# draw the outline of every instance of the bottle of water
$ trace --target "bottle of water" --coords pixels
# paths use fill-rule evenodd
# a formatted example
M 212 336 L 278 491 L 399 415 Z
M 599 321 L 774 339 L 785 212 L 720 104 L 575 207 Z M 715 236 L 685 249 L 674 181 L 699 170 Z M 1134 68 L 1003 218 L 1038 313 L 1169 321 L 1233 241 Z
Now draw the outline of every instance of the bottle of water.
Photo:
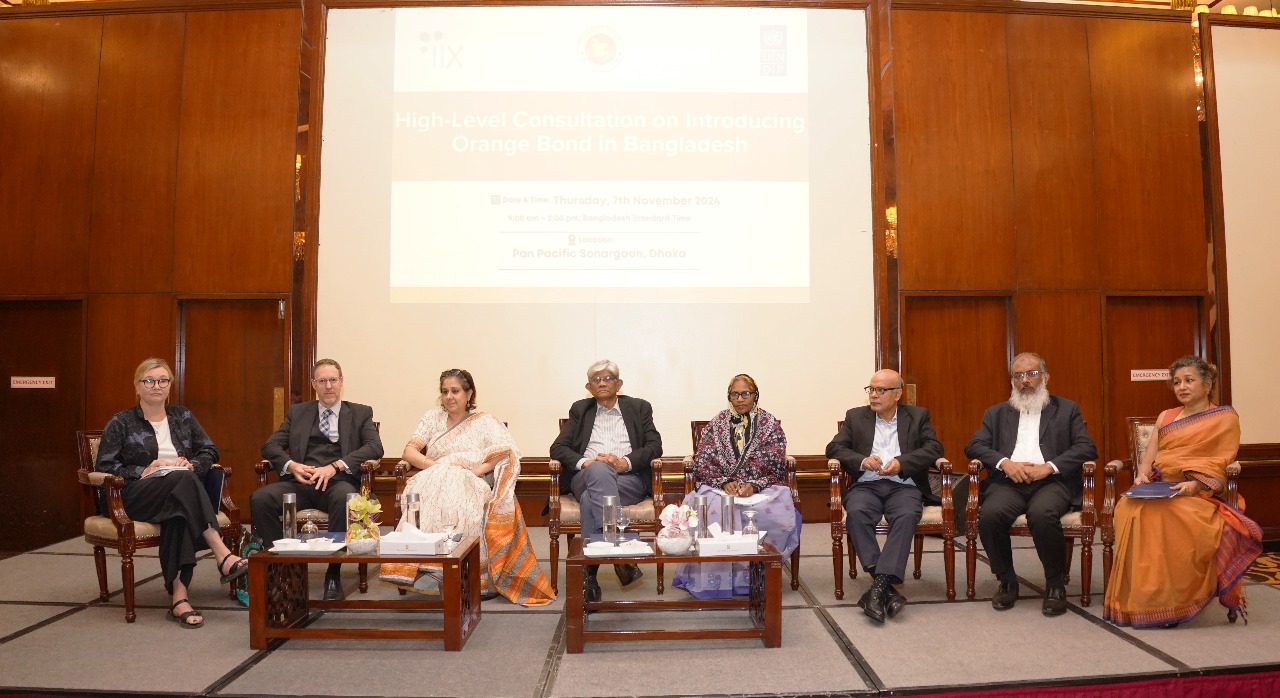
M 281 516 L 283 536 L 284 538 L 297 539 L 297 514 L 296 493 L 287 493 L 283 495 Z
M 602 499 L 602 529 L 604 540 L 616 545 L 618 544 L 617 526 L 618 512 L 618 498 L 615 496 L 604 496 Z
M 730 534 L 734 534 L 736 530 L 736 522 L 735 499 L 733 495 L 726 494 L 722 500 L 721 525 L 723 532 Z

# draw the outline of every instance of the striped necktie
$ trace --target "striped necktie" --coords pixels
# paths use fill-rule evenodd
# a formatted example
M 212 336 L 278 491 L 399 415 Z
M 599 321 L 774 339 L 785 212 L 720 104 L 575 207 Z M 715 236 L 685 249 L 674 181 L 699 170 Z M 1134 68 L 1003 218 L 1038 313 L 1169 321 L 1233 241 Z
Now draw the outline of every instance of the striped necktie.
M 331 408 L 326 408 L 322 413 L 319 428 L 321 432 L 327 436 L 332 443 L 336 443 L 338 439 L 337 431 L 333 422 L 333 412 Z

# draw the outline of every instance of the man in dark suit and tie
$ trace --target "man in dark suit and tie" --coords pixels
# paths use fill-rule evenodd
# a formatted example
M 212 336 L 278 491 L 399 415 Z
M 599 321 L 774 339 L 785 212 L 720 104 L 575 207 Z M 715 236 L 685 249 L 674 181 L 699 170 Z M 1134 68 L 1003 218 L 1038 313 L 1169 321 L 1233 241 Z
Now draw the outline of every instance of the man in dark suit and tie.
M 572 493 L 580 504 L 583 537 L 602 532 L 601 510 L 603 496 L 616 496 L 620 506 L 642 502 L 650 490 L 651 462 L 662 455 L 661 437 L 654 424 L 651 405 L 646 400 L 618 395 L 623 385 L 617 364 L 608 360 L 601 360 L 588 367 L 586 389 L 595 396 L 577 401 L 570 407 L 568 420 L 550 448 L 550 456 L 561 463 L 566 475 L 561 481 L 561 494 Z M 597 580 L 598 565 L 587 566 L 584 596 L 585 601 L 598 601 L 602 596 Z M 637 565 L 614 565 L 622 587 L 629 586 L 643 575 Z
M 1016 604 L 1020 585 L 1013 564 L 1009 529 L 1017 517 L 1025 513 L 1046 578 L 1046 594 L 1042 604 L 1043 615 L 1058 616 L 1067 610 L 1064 576 L 1065 539 L 1060 520 L 1073 504 L 1080 505 L 1082 492 L 1081 469 L 1083 462 L 1097 458 L 1097 452 L 1076 403 L 1047 392 L 1048 374 L 1045 362 L 1038 354 L 1028 352 L 1017 355 L 1010 367 L 1012 390 L 1008 401 L 986 409 L 981 425 L 964 451 L 967 457 L 980 460 L 987 471 L 979 517 L 979 532 L 993 573 L 1001 583 L 991 602 L 995 610 L 1007 610 Z
M 261 454 L 280 474 L 280 480 L 255 491 L 249 500 L 254 527 L 267 544 L 282 537 L 281 511 L 284 493 L 296 493 L 298 509 L 324 509 L 328 514 L 330 532 L 346 532 L 346 496 L 360 491 L 360 464 L 383 457 L 383 447 L 369 406 L 341 400 L 343 381 L 341 367 L 333 359 L 320 359 L 313 367 L 313 383 L 318 399 L 293 405 L 279 428 L 261 448 Z M 340 564 L 331 564 L 326 574 L 324 598 L 330 600 L 343 598 L 340 579 Z
M 847 527 L 865 571 L 873 577 L 873 584 L 860 601 L 866 615 L 880 623 L 897 615 L 906 604 L 906 598 L 893 586 L 904 581 L 905 570 L 916 527 L 922 516 L 924 500 L 936 501 L 928 482 L 927 469 L 942 456 L 943 449 L 934 432 L 927 409 L 898 403 L 904 386 L 897 371 L 886 369 L 875 373 L 864 389 L 869 397 L 869 405 L 848 410 L 842 427 L 826 448 L 826 456 L 837 460 L 854 483 L 843 495 Z M 882 516 L 890 528 L 883 549 L 879 546 L 875 530 Z

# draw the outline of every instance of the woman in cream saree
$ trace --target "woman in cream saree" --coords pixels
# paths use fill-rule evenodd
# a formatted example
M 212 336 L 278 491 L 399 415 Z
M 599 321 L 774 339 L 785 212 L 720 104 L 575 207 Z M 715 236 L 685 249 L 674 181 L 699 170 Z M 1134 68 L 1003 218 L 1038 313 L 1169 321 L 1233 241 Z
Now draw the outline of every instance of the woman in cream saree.
M 441 382 L 443 410 L 431 410 L 422 417 L 406 449 L 406 460 L 417 467 L 427 466 L 408 480 L 404 493 L 420 495 L 419 528 L 425 532 L 442 532 L 444 523 L 456 523 L 455 534 L 480 537 L 483 588 L 493 590 L 520 605 L 548 604 L 555 596 L 532 551 L 515 492 L 521 457 L 512 437 L 502 422 L 487 413 L 473 411 L 474 391 L 469 374 L 450 378 L 447 371 Z M 420 576 L 431 573 L 432 565 L 409 564 L 382 564 L 380 579 L 410 590 Z M 467 399 L 455 406 L 445 392 L 447 384 L 465 384 Z M 402 519 L 400 526 L 411 525 Z

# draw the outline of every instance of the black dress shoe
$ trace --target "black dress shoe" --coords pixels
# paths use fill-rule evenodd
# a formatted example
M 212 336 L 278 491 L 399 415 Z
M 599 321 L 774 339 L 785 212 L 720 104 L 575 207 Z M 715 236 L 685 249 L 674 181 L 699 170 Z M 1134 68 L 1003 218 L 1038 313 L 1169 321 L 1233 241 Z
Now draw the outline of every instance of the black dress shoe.
M 621 587 L 625 588 L 636 582 L 643 576 L 643 572 L 638 565 L 630 564 L 621 564 L 613 566 L 618 577 Z
M 887 586 L 885 607 L 887 616 L 891 619 L 897 616 L 907 604 L 907 599 L 891 584 Z
M 1058 616 L 1064 614 L 1067 609 L 1067 605 L 1065 588 L 1061 587 L 1055 587 L 1047 590 L 1042 607 L 1042 613 L 1046 616 Z
M 890 585 L 886 577 L 877 575 L 866 597 L 866 601 L 863 607 L 864 613 L 875 622 L 880 623 L 884 622 L 886 615 L 887 589 Z
M 334 575 L 326 575 L 324 585 L 323 600 L 342 600 L 345 596 L 340 580 L 340 576 Z
M 599 602 L 602 598 L 602 594 L 601 589 L 597 581 L 594 577 L 588 577 L 584 578 L 583 597 L 584 603 L 588 603 Z
M 1018 599 L 1019 587 L 1017 583 L 1009 583 L 1001 582 L 998 590 L 992 598 L 992 606 L 995 610 L 1002 611 L 1013 608 Z

